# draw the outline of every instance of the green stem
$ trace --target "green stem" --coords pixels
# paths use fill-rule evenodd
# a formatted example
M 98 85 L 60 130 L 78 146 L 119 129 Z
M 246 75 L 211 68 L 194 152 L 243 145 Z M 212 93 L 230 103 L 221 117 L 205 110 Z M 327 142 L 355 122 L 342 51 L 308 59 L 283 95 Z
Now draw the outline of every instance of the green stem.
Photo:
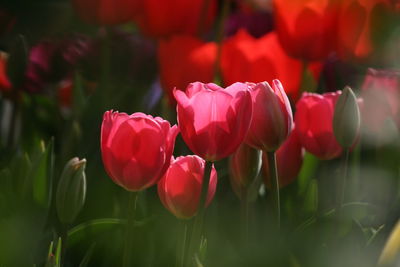
M 339 177 L 338 189 L 337 198 L 337 211 L 340 211 L 342 207 L 344 200 L 345 191 L 347 178 L 348 168 L 348 164 L 350 151 L 349 149 L 345 149 L 345 154 L 343 164 L 343 171 L 341 177 Z
M 180 229 L 181 235 L 182 236 L 181 240 L 177 242 L 177 247 L 176 262 L 176 266 L 179 267 L 183 267 L 185 263 L 186 242 L 187 238 L 187 222 L 183 220 L 182 219 L 180 225 L 181 225 Z
M 200 199 L 197 211 L 197 214 L 194 219 L 194 224 L 190 241 L 187 260 L 187 264 L 184 266 L 191 266 L 194 261 L 195 255 L 200 244 L 202 232 L 204 218 L 206 201 L 212 167 L 212 162 L 206 161 L 204 171 L 204 175 L 202 183 Z
M 248 194 L 248 190 L 244 190 L 246 191 L 242 193 L 241 204 L 241 211 L 242 227 L 243 241 L 246 247 L 249 239 L 249 209 Z
M 277 225 L 279 229 L 280 227 L 281 218 L 280 209 L 280 203 L 279 182 L 276 161 L 276 155 L 275 151 L 271 152 L 267 152 L 268 163 L 269 169 L 269 174 L 271 179 L 272 187 L 273 199 L 275 206 L 275 210 L 277 218 Z
M 134 221 L 136 213 L 136 209 L 138 196 L 138 192 L 130 192 L 130 194 L 128 204 L 128 214 L 126 228 L 125 243 L 124 247 L 123 260 L 123 265 L 121 266 L 127 267 L 132 265 L 130 263 L 131 259 L 132 241 L 133 237 L 132 236 L 134 228 Z

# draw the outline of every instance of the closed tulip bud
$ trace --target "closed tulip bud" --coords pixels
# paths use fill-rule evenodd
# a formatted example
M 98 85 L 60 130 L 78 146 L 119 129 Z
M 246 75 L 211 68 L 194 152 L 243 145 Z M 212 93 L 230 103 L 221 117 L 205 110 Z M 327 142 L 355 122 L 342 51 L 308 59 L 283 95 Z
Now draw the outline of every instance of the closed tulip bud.
M 163 177 L 158 184 L 158 193 L 161 201 L 165 208 L 167 209 L 178 218 L 183 219 L 188 219 L 194 216 L 197 212 L 199 204 L 204 175 L 205 161 L 197 156 L 181 156 L 171 162 L 171 164 Z M 209 205 L 215 194 L 217 182 L 217 173 L 213 165 L 211 172 L 206 202 L 206 206 Z
M 117 184 L 130 191 L 141 191 L 157 183 L 168 168 L 174 148 L 175 140 L 178 130 L 175 125 L 171 127 L 169 122 L 159 117 L 155 117 L 141 113 L 135 113 L 131 115 L 111 111 L 107 111 L 104 115 L 101 131 L 101 149 L 103 161 L 106 170 L 111 179 Z
M 355 142 L 359 133 L 360 125 L 360 113 L 359 108 L 356 97 L 350 87 L 346 87 L 342 92 L 342 93 L 339 97 L 335 106 L 333 121 L 333 129 L 336 139 L 343 148 L 350 148 Z
M 179 127 L 184 141 L 194 153 L 209 161 L 216 161 L 228 156 L 236 151 L 236 150 L 243 141 L 246 135 L 250 125 L 252 113 L 252 100 L 248 85 L 244 83 L 236 83 L 224 89 L 212 83 L 206 84 L 196 82 L 191 84 L 187 87 L 186 92 L 174 89 L 174 95 L 177 101 L 177 110 Z
M 72 223 L 82 208 L 85 202 L 86 192 L 86 174 L 85 176 L 86 159 L 79 160 L 79 158 L 75 157 L 68 162 L 65 166 L 60 179 L 57 190 L 56 199 L 56 205 L 58 216 L 61 222 L 67 224 Z
M 245 142 L 255 148 L 265 151 L 271 152 L 277 150 L 281 144 L 285 141 L 293 127 L 293 116 L 289 101 L 283 88 L 279 80 L 273 80 L 272 88 L 267 82 L 264 82 L 251 86 L 251 91 L 253 102 L 253 112 L 252 121 Z
M 230 179 L 233 190 L 239 198 L 243 198 L 250 191 L 248 191 L 254 184 L 254 191 L 257 191 L 258 187 L 254 183 L 260 171 L 261 167 L 261 151 L 253 148 L 244 143 L 242 143 L 236 152 L 230 157 L 229 166 L 230 175 Z M 261 184 L 259 182 L 258 186 Z

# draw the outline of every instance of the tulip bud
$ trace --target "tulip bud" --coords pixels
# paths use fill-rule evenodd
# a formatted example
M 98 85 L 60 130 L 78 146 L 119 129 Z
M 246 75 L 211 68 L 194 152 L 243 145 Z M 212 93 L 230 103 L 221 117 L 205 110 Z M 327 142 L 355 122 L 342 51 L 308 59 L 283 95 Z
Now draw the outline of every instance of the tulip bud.
M 83 206 L 85 202 L 86 190 L 86 174 L 85 176 L 86 159 L 79 160 L 79 158 L 75 157 L 68 162 L 65 166 L 60 179 L 57 190 L 56 199 L 56 205 L 57 211 L 59 218 L 62 223 L 72 223 Z
M 360 113 L 358 104 L 357 99 L 355 95 L 350 87 L 345 87 L 338 99 L 335 107 L 333 121 L 333 129 L 336 139 L 340 145 L 344 148 L 349 148 L 353 145 L 357 138 L 359 132 L 360 126 Z
M 244 143 L 242 143 L 238 150 L 230 157 L 229 165 L 230 175 L 230 179 L 233 190 L 239 198 L 243 198 L 249 191 L 249 189 L 254 187 L 255 194 L 251 194 L 251 200 L 257 195 L 258 189 L 261 184 L 256 185 L 255 181 L 260 171 L 261 167 L 261 156 L 262 152 L 249 146 Z

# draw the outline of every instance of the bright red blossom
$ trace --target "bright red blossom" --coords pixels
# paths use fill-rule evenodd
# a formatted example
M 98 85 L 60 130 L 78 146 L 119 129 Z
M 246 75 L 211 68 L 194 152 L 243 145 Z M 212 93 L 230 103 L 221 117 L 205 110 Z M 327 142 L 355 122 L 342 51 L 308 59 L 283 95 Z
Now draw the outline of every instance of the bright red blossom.
M 179 127 L 183 138 L 186 143 L 193 152 L 208 161 L 215 161 L 228 156 L 233 153 L 244 139 L 246 135 L 250 125 L 252 113 L 252 102 L 248 84 L 236 83 L 224 89 L 212 83 L 206 84 L 196 82 L 190 84 L 185 92 L 178 90 L 174 90 L 174 95 L 177 101 L 177 110 Z
M 342 148 L 338 143 L 333 133 L 333 120 L 334 108 L 341 91 L 330 93 L 326 93 L 322 95 L 313 93 L 303 93 L 301 99 L 297 102 L 296 107 L 295 121 L 296 127 L 301 143 L 306 150 L 321 159 L 326 160 L 332 159 L 339 156 L 342 152 Z
M 103 161 L 106 170 L 111 179 L 117 184 L 130 191 L 140 191 L 157 183 L 168 167 L 170 163 L 176 137 L 178 130 L 176 126 L 171 127 L 168 121 L 166 121 L 159 117 L 154 117 L 140 113 L 135 113 L 131 115 L 111 111 L 107 111 L 104 115 L 101 131 L 101 149 Z
M 221 69 L 223 81 L 227 85 L 237 82 L 251 82 L 256 83 L 268 80 L 279 79 L 284 86 L 287 95 L 293 99 L 297 99 L 299 94 L 302 69 L 302 63 L 288 56 L 279 44 L 276 33 L 269 33 L 258 39 L 254 38 L 245 31 L 241 30 L 235 35 L 223 43 L 221 62 Z
M 163 205 L 172 213 L 177 217 L 181 219 L 188 219 L 194 216 L 197 212 L 200 199 L 202 184 L 204 173 L 205 161 L 197 156 L 181 156 L 171 162 L 170 166 L 163 177 L 158 184 L 158 194 Z M 217 182 L 217 173 L 213 165 L 211 173 L 206 201 L 206 207 L 210 204 L 215 194 Z
M 160 70 L 160 76 L 162 87 L 169 97 L 170 103 L 175 106 L 176 102 L 172 92 L 175 87 L 178 89 L 183 90 L 193 81 L 198 81 L 206 83 L 213 81 L 214 77 L 217 46 L 215 43 L 211 42 L 206 43 L 195 37 L 187 36 L 175 36 L 166 40 L 160 40 L 158 48 L 158 59 Z
M 134 19 L 137 23 L 142 32 L 146 35 L 157 38 L 169 36 L 175 34 L 187 34 L 194 35 L 199 31 L 201 22 L 203 27 L 207 28 L 212 25 L 215 16 L 217 4 L 215 0 L 207 1 L 209 0 L 171 0 L 167 1 L 163 0 L 140 0 L 139 12 L 137 12 Z M 203 9 L 207 3 L 210 2 L 206 10 L 204 21 L 202 21 Z
M 336 34 L 336 27 L 337 15 L 339 8 L 337 0 L 293 0 L 289 1 L 285 0 L 274 0 L 275 21 L 278 36 L 283 48 L 293 57 L 305 60 L 316 60 L 323 59 L 329 55 L 334 49 Z

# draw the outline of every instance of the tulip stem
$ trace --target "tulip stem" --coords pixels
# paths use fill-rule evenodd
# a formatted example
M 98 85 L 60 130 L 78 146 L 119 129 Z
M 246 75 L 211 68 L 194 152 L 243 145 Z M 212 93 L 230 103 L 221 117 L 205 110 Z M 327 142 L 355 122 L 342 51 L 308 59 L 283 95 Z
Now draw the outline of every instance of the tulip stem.
M 348 166 L 350 150 L 347 147 L 344 152 L 345 152 L 345 154 L 343 164 L 343 169 L 342 174 L 339 178 L 338 186 L 337 201 L 337 209 L 338 215 L 342 207 L 344 200 L 345 191 L 347 178 Z
M 137 202 L 138 196 L 138 192 L 130 192 L 128 203 L 128 208 L 127 212 L 128 214 L 126 228 L 125 242 L 124 249 L 123 260 L 123 264 L 122 266 L 126 267 L 131 266 L 130 262 L 131 260 L 132 240 L 132 236 L 134 228 L 134 222 L 136 211 Z
M 243 192 L 241 202 L 241 212 L 242 222 L 243 240 L 246 247 L 249 239 L 248 234 L 249 236 L 249 209 L 248 194 L 248 190 L 245 190 L 245 192 Z
M 268 163 L 272 186 L 273 200 L 275 205 L 275 209 L 277 218 L 277 222 L 278 230 L 280 227 L 281 216 L 280 211 L 280 203 L 279 182 L 276 161 L 276 155 L 275 151 L 271 152 L 267 152 Z
M 201 190 L 200 200 L 198 205 L 197 214 L 194 219 L 194 224 L 190 241 L 187 260 L 187 264 L 184 266 L 190 266 L 195 260 L 195 256 L 199 247 L 201 240 L 203 224 L 205 211 L 206 202 L 209 185 L 212 167 L 212 162 L 206 161 L 204 171 L 204 175 L 202 183 Z
M 185 261 L 186 244 L 187 236 L 187 222 L 183 220 L 181 220 L 179 230 L 182 237 L 181 240 L 178 240 L 177 245 L 176 264 L 177 267 L 184 267 Z

